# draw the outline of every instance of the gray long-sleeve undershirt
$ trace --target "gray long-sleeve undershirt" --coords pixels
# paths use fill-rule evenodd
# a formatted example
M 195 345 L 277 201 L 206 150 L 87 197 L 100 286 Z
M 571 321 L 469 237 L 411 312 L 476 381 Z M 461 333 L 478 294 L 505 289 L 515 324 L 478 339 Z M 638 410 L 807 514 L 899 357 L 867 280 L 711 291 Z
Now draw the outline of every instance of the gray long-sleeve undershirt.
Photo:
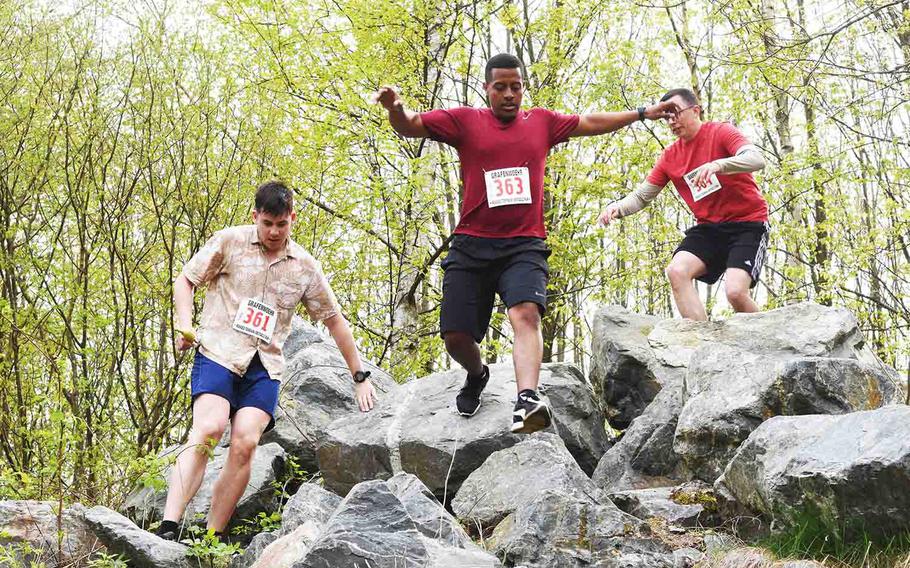
M 736 155 L 712 161 L 720 167 L 719 174 L 747 173 L 757 171 L 765 167 L 765 162 L 760 150 L 752 144 L 748 144 L 739 149 Z M 639 187 L 616 203 L 621 218 L 635 213 L 646 207 L 661 191 L 662 187 L 643 181 Z

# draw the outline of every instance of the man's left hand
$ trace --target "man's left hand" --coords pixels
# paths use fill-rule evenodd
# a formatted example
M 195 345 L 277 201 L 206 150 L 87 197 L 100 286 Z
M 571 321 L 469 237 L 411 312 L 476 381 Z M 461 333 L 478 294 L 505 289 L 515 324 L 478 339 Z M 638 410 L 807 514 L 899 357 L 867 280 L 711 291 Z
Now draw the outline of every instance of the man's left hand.
M 679 111 L 676 104 L 670 101 L 663 101 L 645 108 L 644 114 L 645 118 L 651 120 L 668 119 Z
M 369 379 L 368 379 L 360 383 L 355 383 L 355 391 L 354 398 L 362 412 L 368 412 L 373 409 L 374 405 L 377 401 L 374 387 Z
M 694 182 L 697 187 L 703 188 L 708 186 L 711 182 L 711 175 L 720 171 L 720 167 L 713 162 L 708 162 L 699 168 L 694 179 Z

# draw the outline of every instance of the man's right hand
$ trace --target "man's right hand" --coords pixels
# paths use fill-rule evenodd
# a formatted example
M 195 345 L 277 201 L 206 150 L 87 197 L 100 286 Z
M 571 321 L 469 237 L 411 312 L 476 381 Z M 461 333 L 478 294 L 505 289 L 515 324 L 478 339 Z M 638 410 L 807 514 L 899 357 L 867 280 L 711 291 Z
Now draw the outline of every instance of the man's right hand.
M 394 88 L 389 86 L 384 86 L 375 92 L 372 99 L 382 105 L 388 111 L 398 110 L 403 107 L 403 103 Z
M 602 213 L 599 218 L 599 222 L 604 226 L 608 226 L 612 220 L 620 218 L 620 211 L 618 206 L 614 205 L 609 205 Z
M 184 329 L 175 328 L 177 335 L 175 342 L 176 347 L 178 351 L 185 351 L 195 346 L 196 344 L 196 336 L 195 332 L 192 328 Z

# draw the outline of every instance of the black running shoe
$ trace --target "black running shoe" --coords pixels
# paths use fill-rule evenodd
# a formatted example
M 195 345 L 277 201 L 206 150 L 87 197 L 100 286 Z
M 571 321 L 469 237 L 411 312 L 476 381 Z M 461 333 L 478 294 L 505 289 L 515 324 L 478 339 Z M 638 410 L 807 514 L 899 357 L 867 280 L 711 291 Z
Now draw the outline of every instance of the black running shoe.
M 177 523 L 170 521 L 162 521 L 158 528 L 156 530 L 154 534 L 160 538 L 170 541 L 177 542 L 179 535 L 179 526 Z
M 549 427 L 551 423 L 550 411 L 546 403 L 540 400 L 536 392 L 531 390 L 523 390 L 518 396 L 513 413 L 513 423 L 510 430 L 514 433 L 532 433 Z
M 468 375 L 465 380 L 464 384 L 456 398 L 456 405 L 458 413 L 463 416 L 469 417 L 475 415 L 479 408 L 481 403 L 481 394 L 486 386 L 489 379 L 489 369 L 485 364 L 483 368 L 483 373 L 479 378 L 475 378 Z

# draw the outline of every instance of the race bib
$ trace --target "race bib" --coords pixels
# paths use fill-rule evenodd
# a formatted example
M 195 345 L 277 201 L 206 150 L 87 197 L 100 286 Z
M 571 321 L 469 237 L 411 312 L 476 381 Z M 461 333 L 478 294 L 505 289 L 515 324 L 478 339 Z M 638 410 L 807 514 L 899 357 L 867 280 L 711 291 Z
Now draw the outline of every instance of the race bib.
M 491 208 L 509 205 L 522 204 L 531 204 L 532 200 L 530 190 L 529 171 L 527 167 L 515 167 L 488 171 L 484 172 L 488 206 Z
M 240 305 L 232 327 L 239 332 L 256 337 L 270 344 L 277 321 L 277 311 L 273 306 L 252 298 L 248 298 Z
M 704 187 L 698 187 L 694 181 L 697 174 L 700 168 L 697 168 L 689 172 L 684 175 L 684 178 L 690 188 L 693 198 L 696 202 L 709 195 L 721 189 L 720 183 L 714 173 L 711 174 L 708 185 Z

